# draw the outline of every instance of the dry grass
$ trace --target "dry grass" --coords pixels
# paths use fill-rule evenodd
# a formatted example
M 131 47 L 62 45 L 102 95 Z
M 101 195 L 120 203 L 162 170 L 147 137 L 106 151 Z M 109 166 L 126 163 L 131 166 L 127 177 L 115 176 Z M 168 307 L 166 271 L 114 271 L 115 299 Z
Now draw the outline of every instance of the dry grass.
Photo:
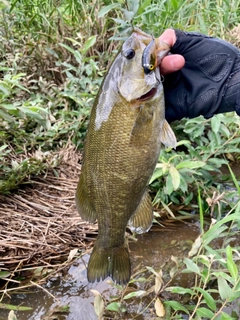
M 28 186 L 14 194 L 7 196 L 0 195 L 0 279 L 1 277 L 1 272 L 9 272 L 9 276 L 5 280 L 13 279 L 18 274 L 22 275 L 22 271 L 33 270 L 36 268 L 61 268 L 63 263 L 65 265 L 71 251 L 78 248 L 78 257 L 92 246 L 92 242 L 96 238 L 97 230 L 97 226 L 88 224 L 82 220 L 76 210 L 74 198 L 80 167 L 81 156 L 75 152 L 74 147 L 60 151 L 61 163 L 55 171 L 48 172 L 46 176 L 37 178 Z M 57 172 L 58 178 L 53 174 Z

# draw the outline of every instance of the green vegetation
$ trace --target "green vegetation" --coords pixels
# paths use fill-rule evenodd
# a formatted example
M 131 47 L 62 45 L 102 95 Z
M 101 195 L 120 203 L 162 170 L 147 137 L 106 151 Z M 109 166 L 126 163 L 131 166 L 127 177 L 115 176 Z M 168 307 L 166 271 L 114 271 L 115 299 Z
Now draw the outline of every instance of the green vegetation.
M 223 183 L 227 184 L 230 177 L 222 175 L 220 169 L 224 164 L 227 165 L 229 161 L 228 157 L 238 156 L 240 149 L 240 139 L 239 135 L 240 121 L 238 115 L 228 114 L 219 114 L 212 118 L 207 120 L 202 117 L 189 120 L 184 120 L 177 124 L 174 130 L 179 138 L 177 152 L 170 150 L 165 150 L 161 152 L 158 165 L 150 181 L 152 189 L 156 191 L 154 202 L 156 204 L 163 202 L 178 205 L 183 203 L 186 205 L 197 203 L 198 194 L 200 190 L 203 204 L 204 213 L 221 217 L 221 212 L 224 212 L 227 203 L 221 203 L 221 210 L 215 210 L 207 203 L 209 198 L 215 193 L 220 194 L 224 191 Z M 234 191 L 229 193 L 224 197 L 229 199 L 227 204 L 231 206 L 235 205 L 235 201 L 231 201 Z
M 95 300 L 95 309 L 100 319 L 104 315 L 115 315 L 114 319 L 118 319 L 129 309 L 129 305 L 134 304 L 138 305 L 138 311 L 132 315 L 134 319 L 140 314 L 146 315 L 146 318 L 150 318 L 148 311 L 149 308 L 154 306 L 156 314 L 159 319 L 171 320 L 180 319 L 198 320 L 203 319 L 215 319 L 222 320 L 239 319 L 239 315 L 232 309 L 230 315 L 224 308 L 234 306 L 234 302 L 238 301 L 240 296 L 239 253 L 239 246 L 232 247 L 230 243 L 236 239 L 236 229 L 239 229 L 240 221 L 240 203 L 238 202 L 227 214 L 224 218 L 219 221 L 213 220 L 208 230 L 200 235 L 193 244 L 191 249 L 188 254 L 188 257 L 182 258 L 171 256 L 171 262 L 155 271 L 150 265 L 137 272 L 132 278 L 127 287 L 116 286 L 112 283 L 113 287 L 118 290 L 118 294 L 116 294 L 108 300 L 94 290 Z M 175 285 L 179 276 L 188 275 L 188 279 L 189 287 L 182 287 Z M 222 244 L 220 248 L 216 248 L 213 241 L 217 237 L 222 239 Z
M 108 41 L 108 39 L 124 39 L 131 31 L 133 24 L 154 35 L 159 35 L 166 27 L 176 27 L 189 30 L 197 30 L 224 37 L 228 29 L 234 26 L 239 9 L 239 1 L 147 1 L 122 1 L 114 2 L 105 0 L 85 3 L 81 1 L 62 1 L 60 6 L 57 1 L 45 1 L 40 4 L 37 0 L 23 1 L 2 1 L 0 25 L 2 41 L 0 47 L 0 51 L 3 58 L 0 64 L 1 79 L 0 84 L 0 142 L 0 193 L 7 193 L 28 181 L 30 175 L 41 173 L 57 164 L 51 157 L 52 152 L 62 147 L 70 140 L 78 147 L 82 146 L 87 126 L 88 116 L 98 88 L 108 64 L 113 58 L 120 41 Z M 180 135 L 185 127 L 185 139 L 194 144 L 202 142 L 199 147 L 199 159 L 207 148 L 202 133 L 211 126 L 203 119 L 187 123 L 184 119 L 175 129 Z M 219 121 L 222 128 L 226 120 L 232 130 L 222 132 L 225 140 L 227 135 L 233 146 L 237 142 L 231 138 L 235 122 L 239 123 L 237 117 L 214 120 L 216 137 Z M 219 150 L 218 154 L 224 153 L 221 138 L 216 138 L 215 147 Z M 189 160 L 188 152 L 194 157 L 189 143 L 187 149 L 179 160 L 183 161 L 185 156 Z M 181 174 L 181 182 L 185 180 L 185 190 L 192 183 Z M 168 185 L 167 192 L 173 199 L 171 188 L 177 189 L 177 181 L 174 186 Z M 208 153 L 209 161 L 216 162 L 213 149 L 212 156 Z M 202 132 L 195 131 L 195 125 L 200 125 Z M 199 136 L 196 142 L 189 140 L 193 137 Z M 164 155 L 162 161 L 167 160 Z M 219 161 L 217 167 L 221 166 Z
M 34 175 L 42 174 L 56 166 L 59 160 L 55 153 L 71 141 L 78 148 L 82 147 L 87 126 L 89 113 L 106 68 L 113 59 L 118 47 L 131 30 L 132 24 L 156 36 L 161 34 L 164 29 L 172 27 L 193 31 L 197 31 L 224 38 L 231 39 L 230 30 L 235 27 L 240 15 L 240 1 L 210 0 L 172 0 L 164 1 L 136 0 L 120 1 L 104 0 L 85 1 L 69 0 L 57 1 L 21 0 L 9 1 L 1 0 L 0 5 L 0 51 L 1 55 L 0 70 L 0 194 L 7 194 L 14 191 L 24 183 L 28 183 Z M 219 170 L 223 164 L 228 165 L 232 160 L 239 161 L 240 143 L 240 118 L 234 114 L 225 114 L 207 120 L 201 117 L 190 120 L 185 119 L 172 125 L 178 140 L 178 150 L 163 150 L 150 185 L 153 194 L 155 207 L 164 206 L 173 214 L 170 204 L 191 206 L 191 210 L 199 213 L 202 232 L 194 244 L 187 258 L 181 259 L 173 257 L 171 270 L 153 270 L 151 266 L 139 271 L 132 279 L 127 288 L 118 287 L 119 296 L 104 302 L 102 296 L 95 292 L 95 307 L 99 318 L 106 312 L 117 319 L 128 308 L 124 300 L 134 299 L 136 304 L 142 304 L 141 314 L 154 305 L 158 318 L 171 319 L 196 319 L 238 319 L 237 315 L 224 313 L 224 307 L 229 306 L 240 297 L 239 248 L 232 244 L 234 239 L 239 236 L 240 216 L 239 196 L 240 192 L 239 181 L 230 169 L 229 175 L 222 175 Z M 191 273 L 194 278 L 193 286 L 187 288 L 173 286 L 174 279 L 182 273 Z M 214 217 L 207 231 L 204 221 L 205 215 Z M 214 248 L 214 240 L 217 236 L 223 239 L 221 248 Z M 171 299 L 163 299 L 163 292 L 169 292 Z M 145 305 L 141 299 L 147 295 L 151 297 Z M 184 216 L 189 215 L 189 211 L 182 209 L 179 213 Z M 239 39 L 233 38 L 234 43 L 239 44 Z M 155 280 L 154 289 L 150 289 Z M 223 182 L 227 189 L 223 190 Z

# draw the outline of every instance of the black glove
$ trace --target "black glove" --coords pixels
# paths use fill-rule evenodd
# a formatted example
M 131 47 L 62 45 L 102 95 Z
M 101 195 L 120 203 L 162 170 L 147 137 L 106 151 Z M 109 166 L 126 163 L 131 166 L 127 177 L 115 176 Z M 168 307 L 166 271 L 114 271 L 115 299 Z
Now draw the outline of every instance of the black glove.
M 185 117 L 193 118 L 202 115 L 206 118 L 211 118 L 214 114 L 235 111 L 240 115 L 240 51 L 234 46 L 227 42 L 220 39 L 206 36 L 201 34 L 184 32 L 179 30 L 175 30 L 177 41 L 171 49 L 171 53 L 176 54 L 181 54 L 185 59 L 185 66 L 179 71 L 166 75 L 163 82 L 166 102 L 166 119 L 170 122 L 181 119 Z

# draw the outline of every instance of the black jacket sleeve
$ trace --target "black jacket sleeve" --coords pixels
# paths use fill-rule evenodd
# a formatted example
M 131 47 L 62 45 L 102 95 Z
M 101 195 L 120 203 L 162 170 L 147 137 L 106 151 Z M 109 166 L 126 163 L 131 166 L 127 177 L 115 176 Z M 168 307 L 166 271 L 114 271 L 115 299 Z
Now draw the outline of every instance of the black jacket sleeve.
M 210 118 L 215 114 L 224 112 L 235 111 L 240 115 L 240 52 L 238 48 L 223 40 L 206 36 L 201 34 L 184 32 L 179 30 L 175 30 L 177 41 L 171 49 L 171 54 L 181 54 L 185 59 L 185 65 L 181 70 L 166 76 L 163 83 L 166 103 L 166 118 L 169 122 L 180 119 L 185 117 L 192 118 L 202 115 L 206 118 Z

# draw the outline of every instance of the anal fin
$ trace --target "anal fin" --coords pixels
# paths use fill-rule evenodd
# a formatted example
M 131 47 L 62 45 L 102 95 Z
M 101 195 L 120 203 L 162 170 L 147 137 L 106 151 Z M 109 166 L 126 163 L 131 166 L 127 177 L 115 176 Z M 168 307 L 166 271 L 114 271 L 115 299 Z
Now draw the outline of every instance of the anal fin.
M 153 214 L 151 198 L 147 190 L 144 194 L 142 199 L 136 210 L 133 215 L 130 219 L 128 225 L 131 231 L 140 234 L 148 231 L 152 225 L 153 218 Z

